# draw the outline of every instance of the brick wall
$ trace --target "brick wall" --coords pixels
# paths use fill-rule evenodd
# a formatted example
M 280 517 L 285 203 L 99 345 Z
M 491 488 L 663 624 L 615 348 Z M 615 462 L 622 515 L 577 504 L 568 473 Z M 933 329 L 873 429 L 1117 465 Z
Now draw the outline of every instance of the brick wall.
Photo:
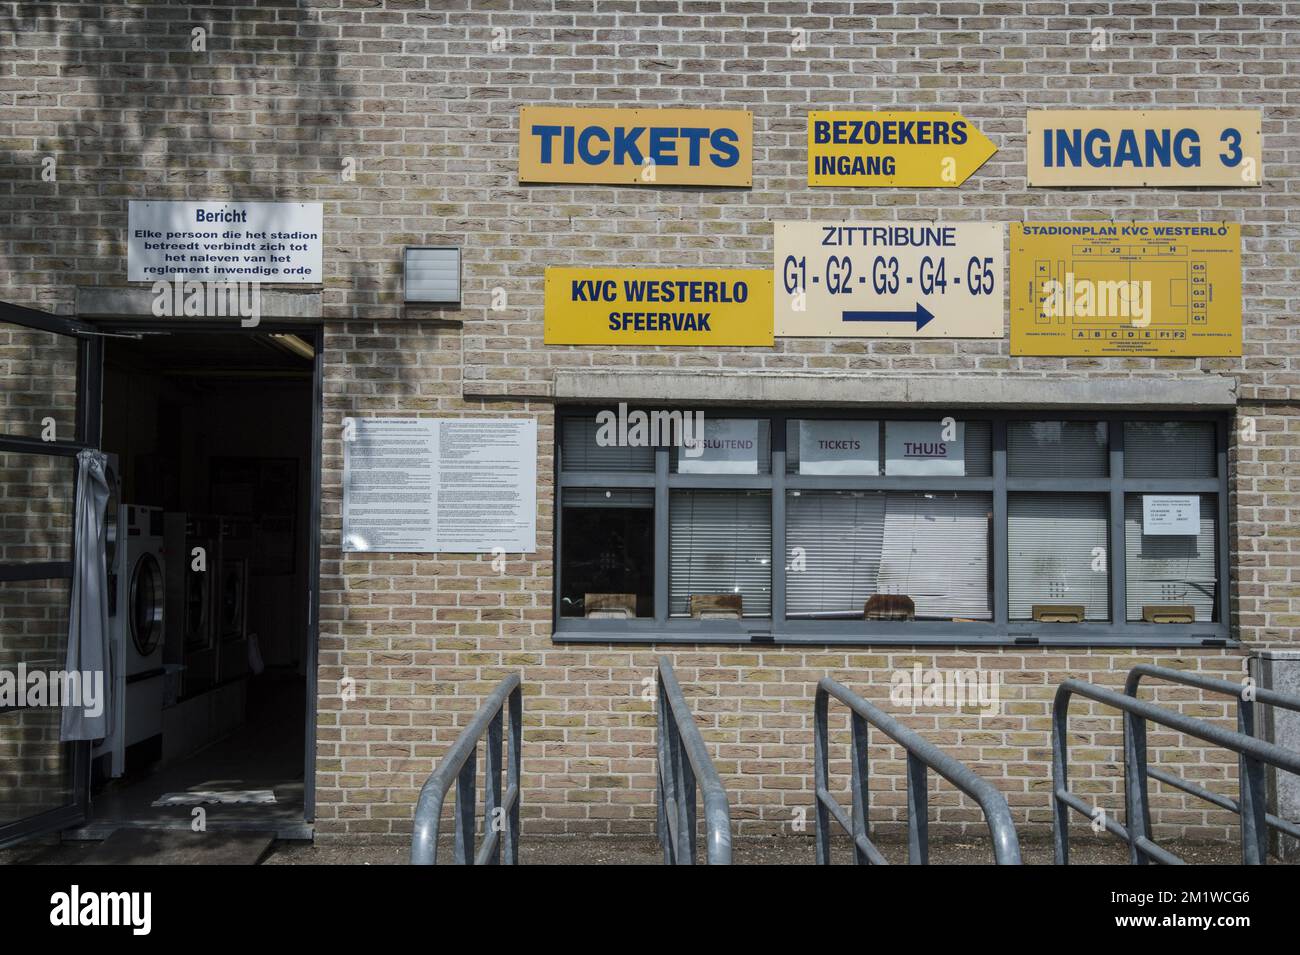
M 522 668 L 528 696 L 524 798 L 528 832 L 650 832 L 654 728 L 640 680 L 653 673 L 653 648 L 556 646 L 551 639 L 551 378 L 554 368 L 655 368 L 961 375 L 1168 377 L 1227 373 L 1240 381 L 1241 416 L 1256 419 L 1255 439 L 1234 448 L 1233 550 L 1237 632 L 1249 644 L 1290 645 L 1300 611 L 1296 580 L 1296 333 L 1290 315 L 1300 288 L 1295 246 L 1295 112 L 1300 4 L 706 3 L 494 4 L 288 0 L 254 5 L 0 4 L 8 54 L 0 65 L 1 298 L 69 313 L 76 285 L 123 283 L 127 199 L 236 197 L 325 203 L 326 384 L 317 832 L 325 839 L 403 839 L 418 785 L 495 679 Z M 1243 359 L 1011 358 L 1004 341 L 781 340 L 771 349 L 543 348 L 542 273 L 547 265 L 769 266 L 774 218 L 1119 219 L 1241 222 L 1246 349 Z M 695 647 L 671 652 L 730 785 L 741 832 L 791 831 L 792 810 L 809 805 L 811 687 L 826 672 L 886 703 L 889 671 L 912 664 L 1002 668 L 1007 709 L 993 720 L 954 713 L 906 717 L 1004 788 L 1021 822 L 1047 824 L 1048 714 L 1053 686 L 1069 674 L 1116 686 L 1132 661 L 1150 659 L 1238 675 L 1240 653 L 872 651 Z M 539 551 L 497 575 L 479 555 L 344 556 L 339 549 L 340 419 L 360 414 L 535 414 L 539 420 Z M 1023 176 L 1026 107 L 1250 107 L 1264 110 L 1264 186 L 1237 190 L 1028 190 Z M 517 185 L 515 160 L 519 106 L 544 104 L 741 107 L 755 112 L 754 188 L 737 190 Z M 959 190 L 813 190 L 804 185 L 804 113 L 826 107 L 960 109 L 1000 150 Z M 400 308 L 400 247 L 406 244 L 463 244 L 466 302 L 458 311 Z M 1080 789 L 1097 788 L 1103 804 L 1119 806 L 1118 721 L 1100 713 L 1079 718 Z M 1232 818 L 1161 791 L 1154 816 L 1162 831 L 1223 836 Z M 1236 776 L 1226 755 L 1174 739 L 1157 756 L 1222 786 Z M 902 818 L 901 776 L 895 761 L 877 775 L 883 823 Z M 972 807 L 950 795 L 935 795 L 936 824 L 968 825 Z M 1169 689 L 1189 712 L 1226 712 Z M 344 705 L 336 680 L 356 678 L 359 698 Z M 206 27 L 207 52 L 191 51 L 191 28 Z M 490 310 L 494 288 L 506 290 L 506 310 Z M 54 181 L 41 178 L 45 158 L 55 159 Z

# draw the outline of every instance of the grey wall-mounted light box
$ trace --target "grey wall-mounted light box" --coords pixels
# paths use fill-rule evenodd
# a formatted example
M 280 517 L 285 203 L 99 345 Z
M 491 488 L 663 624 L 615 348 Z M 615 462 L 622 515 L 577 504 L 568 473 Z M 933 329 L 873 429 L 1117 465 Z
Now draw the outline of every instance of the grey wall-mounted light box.
M 461 304 L 461 249 L 454 247 L 406 247 L 404 253 L 404 302 L 413 303 Z

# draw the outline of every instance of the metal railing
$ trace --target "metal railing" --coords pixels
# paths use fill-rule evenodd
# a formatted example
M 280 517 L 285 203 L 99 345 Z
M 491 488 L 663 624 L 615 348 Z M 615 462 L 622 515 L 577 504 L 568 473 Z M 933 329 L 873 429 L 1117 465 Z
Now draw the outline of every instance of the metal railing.
M 1149 721 L 1246 756 L 1247 771 L 1239 781 L 1241 794 L 1262 784 L 1263 763 L 1292 772 L 1300 772 L 1300 753 L 1134 698 L 1128 694 L 1100 687 L 1078 679 L 1067 679 L 1057 689 L 1052 714 L 1054 856 L 1057 864 L 1068 864 L 1069 808 L 1095 820 L 1100 819 L 1105 830 L 1129 842 L 1131 863 L 1181 864 L 1183 860 L 1151 840 L 1147 795 L 1146 726 Z M 1123 717 L 1125 803 L 1125 825 L 1120 823 L 1068 790 L 1068 720 L 1070 699 L 1076 694 L 1122 711 Z M 1262 798 L 1252 800 L 1252 812 L 1241 813 L 1243 842 L 1256 843 L 1263 803 Z
M 729 807 L 725 789 L 716 771 L 667 657 L 658 659 L 657 704 L 657 831 L 664 850 L 665 864 L 694 864 L 696 860 L 696 780 L 703 794 L 706 830 L 706 857 L 710 865 L 731 864 L 731 836 Z
M 1270 826 L 1293 837 L 1300 838 L 1300 826 L 1266 812 L 1264 766 L 1244 753 L 1238 753 L 1239 780 L 1244 781 L 1238 801 L 1211 791 L 1158 768 L 1146 767 L 1147 776 L 1241 816 L 1243 825 L 1242 864 L 1265 864 L 1268 852 L 1268 830 Z M 1125 694 L 1137 698 L 1139 686 L 1144 676 L 1236 698 L 1237 731 L 1245 736 L 1256 737 L 1255 703 L 1300 712 L 1300 698 L 1253 686 L 1248 693 L 1243 685 L 1207 676 L 1149 664 L 1139 664 L 1130 671 L 1125 684 Z M 1150 831 L 1149 815 L 1144 825 Z
M 456 788 L 454 816 L 454 863 L 459 864 L 518 864 L 522 706 L 520 676 L 516 673 L 505 678 L 492 692 L 423 785 L 415 810 L 410 862 L 415 865 L 435 865 L 437 860 L 439 830 L 444 802 L 454 781 Z M 476 828 L 476 791 L 477 749 L 480 738 L 486 738 L 486 776 L 484 806 L 484 838 L 476 853 L 474 847 Z M 504 792 L 502 786 L 502 748 L 503 724 L 508 715 L 508 743 Z
M 999 864 L 1021 864 L 1018 838 L 1006 798 L 995 786 L 903 724 L 827 676 L 819 681 L 815 701 L 815 747 L 816 851 L 818 864 L 830 864 L 831 818 L 853 837 L 856 864 L 888 864 L 869 837 L 868 740 L 869 726 L 875 726 L 906 751 L 908 858 L 909 864 L 928 864 L 928 770 L 934 771 L 980 805 L 992 839 L 995 862 Z M 832 696 L 850 708 L 851 728 L 851 787 L 853 807 L 847 814 L 829 790 L 828 705 Z

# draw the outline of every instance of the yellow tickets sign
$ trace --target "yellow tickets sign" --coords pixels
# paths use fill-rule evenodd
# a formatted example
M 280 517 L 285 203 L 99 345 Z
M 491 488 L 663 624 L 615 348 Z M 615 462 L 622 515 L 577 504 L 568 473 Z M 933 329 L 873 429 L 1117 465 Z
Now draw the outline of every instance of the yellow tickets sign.
M 772 278 L 767 270 L 716 269 L 547 268 L 545 279 L 544 340 L 545 344 L 650 346 L 770 346 L 774 344 Z
M 1263 181 L 1260 110 L 1105 110 L 1032 110 L 1027 112 L 1027 176 L 1030 186 L 1106 186 L 1123 187 L 1258 186 Z
M 1010 354 L 1040 356 L 1144 355 L 1149 356 L 1240 356 L 1242 351 L 1241 234 L 1236 224 L 1203 223 L 1047 222 L 1011 224 L 1010 246 Z
M 519 182 L 649 185 L 703 185 L 749 187 L 752 182 L 753 119 L 750 111 L 670 108 L 630 109 L 551 107 L 522 107 L 519 119 Z
M 958 112 L 894 112 L 811 111 L 808 116 L 808 185 L 815 186 L 925 187 L 958 187 L 997 151 L 995 145 Z

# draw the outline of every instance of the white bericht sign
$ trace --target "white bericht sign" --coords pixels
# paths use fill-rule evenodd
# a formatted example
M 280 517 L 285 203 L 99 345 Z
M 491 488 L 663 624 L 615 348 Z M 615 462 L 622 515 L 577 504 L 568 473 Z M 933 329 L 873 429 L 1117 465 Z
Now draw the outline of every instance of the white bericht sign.
M 384 418 L 346 419 L 344 434 L 343 550 L 351 552 L 383 552 L 528 553 L 536 550 L 536 421 L 531 419 L 442 418 L 436 419 Z
M 799 473 L 806 475 L 877 475 L 879 471 L 879 422 L 802 420 L 799 425 Z
M 322 284 L 322 205 L 318 203 L 272 202 L 242 202 L 215 200 L 208 202 L 163 201 L 159 202 L 130 201 L 128 217 L 128 282 L 168 280 L 178 276 L 197 281 Z
M 886 475 L 928 475 L 961 476 L 965 475 L 964 444 L 964 424 L 960 422 L 924 421 L 893 421 L 886 425 Z
M 1200 531 L 1200 499 L 1198 495 L 1143 495 L 1143 534 L 1149 536 L 1198 536 Z

